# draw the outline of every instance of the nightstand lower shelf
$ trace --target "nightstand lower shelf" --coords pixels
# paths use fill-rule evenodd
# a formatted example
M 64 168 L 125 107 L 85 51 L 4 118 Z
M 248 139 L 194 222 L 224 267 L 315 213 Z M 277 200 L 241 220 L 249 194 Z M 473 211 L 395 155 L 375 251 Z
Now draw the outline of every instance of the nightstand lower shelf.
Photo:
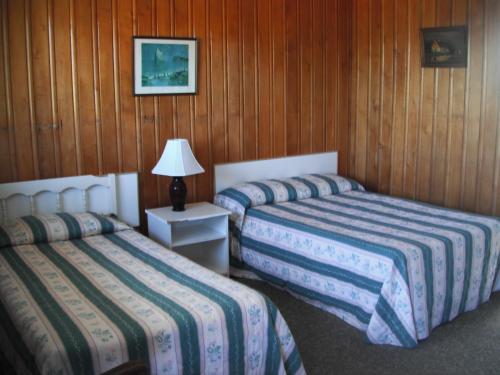
M 171 249 L 180 255 L 184 256 L 193 261 L 220 274 L 227 275 L 229 270 L 227 265 L 229 261 L 227 252 L 217 251 L 217 248 L 224 245 L 225 240 L 221 240 L 219 239 L 206 242 L 175 247 Z

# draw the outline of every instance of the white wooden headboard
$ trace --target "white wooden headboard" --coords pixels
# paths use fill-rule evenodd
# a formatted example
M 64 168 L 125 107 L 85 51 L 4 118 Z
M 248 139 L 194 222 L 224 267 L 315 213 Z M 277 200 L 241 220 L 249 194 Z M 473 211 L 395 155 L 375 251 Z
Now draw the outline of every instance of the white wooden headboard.
M 100 176 L 89 175 L 28 181 L 0 184 L 0 222 L 24 215 L 40 213 L 69 212 L 79 212 L 90 211 L 103 214 L 115 214 L 123 221 L 132 226 L 139 226 L 138 185 L 138 173 L 124 173 L 122 174 L 111 174 Z
M 254 181 L 273 178 L 286 178 L 311 173 L 337 173 L 338 156 L 336 152 L 327 152 L 323 153 L 319 153 L 270 159 L 221 164 L 214 166 L 214 180 L 215 194 L 236 184 L 247 181 Z

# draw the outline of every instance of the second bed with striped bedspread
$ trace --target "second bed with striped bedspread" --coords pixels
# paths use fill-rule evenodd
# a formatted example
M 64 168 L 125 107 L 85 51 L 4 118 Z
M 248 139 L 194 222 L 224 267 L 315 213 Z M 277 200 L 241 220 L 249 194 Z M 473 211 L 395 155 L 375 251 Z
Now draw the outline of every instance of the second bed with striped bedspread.
M 233 273 L 244 276 L 249 271 L 270 282 L 285 288 L 298 297 L 335 314 L 356 327 L 365 331 L 368 340 L 374 343 L 413 347 L 419 340 L 427 338 L 433 328 L 448 321 L 488 300 L 492 291 L 500 289 L 499 263 L 500 243 L 500 219 L 465 213 L 407 200 L 367 192 L 356 182 L 334 175 L 309 175 L 283 181 L 275 180 L 244 184 L 221 192 L 216 198 L 216 203 L 232 210 L 233 255 Z

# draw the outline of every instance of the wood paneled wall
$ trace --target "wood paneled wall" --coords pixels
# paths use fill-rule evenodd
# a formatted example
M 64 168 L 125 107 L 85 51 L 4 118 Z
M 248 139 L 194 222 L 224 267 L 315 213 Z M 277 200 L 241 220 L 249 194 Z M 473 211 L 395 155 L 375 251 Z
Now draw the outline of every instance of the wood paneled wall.
M 98 174 L 123 171 L 141 171 L 142 208 L 168 204 L 168 179 L 154 177 L 150 172 L 159 157 L 168 138 L 177 137 L 187 138 L 206 173 L 187 179 L 190 201 L 212 200 L 212 165 L 216 163 L 339 149 L 341 171 L 347 171 L 351 0 L 1 0 L 0 52 L 0 182 L 81 174 Z M 132 97 L 132 35 L 195 37 L 199 40 L 198 94 L 193 96 Z
M 500 0 L 354 0 L 353 5 L 351 113 L 350 144 L 351 156 L 349 163 L 350 174 L 366 184 L 369 189 L 477 212 L 500 215 L 500 68 Z M 461 25 L 469 26 L 469 56 L 467 68 L 420 68 L 420 27 Z

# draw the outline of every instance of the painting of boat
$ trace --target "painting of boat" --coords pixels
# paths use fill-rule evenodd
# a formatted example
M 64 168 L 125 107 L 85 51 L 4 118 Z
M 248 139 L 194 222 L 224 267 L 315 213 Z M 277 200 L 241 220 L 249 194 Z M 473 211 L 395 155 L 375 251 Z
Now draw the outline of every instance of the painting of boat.
M 193 38 L 174 38 L 152 37 L 140 37 L 134 37 L 134 95 L 192 94 L 196 93 L 197 61 L 197 40 Z
M 459 27 L 451 27 L 429 28 L 422 29 L 422 67 L 465 67 L 467 63 L 467 29 L 464 25 Z
M 142 85 L 155 87 L 160 86 L 188 86 L 188 46 L 180 44 L 142 44 Z

